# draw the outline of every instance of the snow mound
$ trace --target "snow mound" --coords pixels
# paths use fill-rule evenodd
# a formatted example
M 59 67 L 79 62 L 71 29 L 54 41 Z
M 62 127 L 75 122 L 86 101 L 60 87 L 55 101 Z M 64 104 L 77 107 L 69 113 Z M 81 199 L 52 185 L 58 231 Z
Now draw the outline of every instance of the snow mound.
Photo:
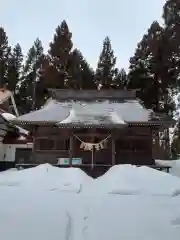
M 155 170 L 148 167 L 139 167 L 128 165 L 118 165 L 113 167 L 104 175 L 97 179 L 98 184 L 97 185 L 98 189 L 101 188 L 106 192 L 110 194 L 133 195 L 141 195 L 162 196 L 173 196 L 180 195 L 180 179 L 177 178 L 166 173 Z
M 157 160 L 159 159 L 155 160 L 156 164 L 160 165 L 161 166 L 169 166 L 171 167 L 170 172 L 171 175 L 175 176 L 180 177 L 180 159 L 178 160 Z
M 41 239 L 46 240 L 52 239 L 57 240 L 61 239 L 88 240 L 110 239 L 117 240 L 121 239 L 132 240 L 136 239 L 141 240 L 170 240 L 168 239 L 178 240 L 180 235 L 180 196 L 171 197 L 173 191 L 180 186 L 180 179 L 164 173 L 145 167 L 137 167 L 129 165 L 114 166 L 104 175 L 94 180 L 78 168 L 60 168 L 54 167 L 48 164 L 44 164 L 37 167 L 25 170 L 17 171 L 10 171 L 7 173 L 0 174 L 0 231 L 2 240 L 12 240 L 16 239 L 37 240 Z
M 78 193 L 83 190 L 82 189 L 84 184 L 85 184 L 91 180 L 91 178 L 81 170 L 77 168 L 60 168 L 54 167 L 49 164 L 44 164 L 36 167 L 19 171 L 14 171 L 10 173 L 12 174 L 4 174 L 0 175 L 0 187 L 8 187 L 16 187 L 14 186 L 28 188 L 26 187 L 33 188 L 38 188 L 42 190 L 54 191 L 59 190 L 57 191 L 74 192 Z

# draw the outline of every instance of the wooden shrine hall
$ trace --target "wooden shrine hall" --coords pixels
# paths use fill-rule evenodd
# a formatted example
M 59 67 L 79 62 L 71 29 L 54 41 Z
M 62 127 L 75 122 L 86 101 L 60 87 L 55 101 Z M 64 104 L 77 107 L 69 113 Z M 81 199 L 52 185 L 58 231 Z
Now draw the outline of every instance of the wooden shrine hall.
M 51 96 L 41 109 L 29 113 L 12 120 L 12 123 L 31 130 L 34 140 L 32 157 L 24 162 L 19 162 L 19 164 L 25 164 L 34 165 L 48 163 L 65 167 L 75 166 L 83 169 L 89 174 L 93 176 L 98 176 L 102 174 L 112 166 L 118 164 L 151 165 L 155 165 L 155 158 L 163 159 L 168 155 L 169 147 L 167 147 L 168 133 L 167 129 L 174 123 L 165 116 L 159 116 L 151 110 L 145 108 L 136 97 L 136 91 L 118 90 L 77 90 L 55 89 L 48 89 Z

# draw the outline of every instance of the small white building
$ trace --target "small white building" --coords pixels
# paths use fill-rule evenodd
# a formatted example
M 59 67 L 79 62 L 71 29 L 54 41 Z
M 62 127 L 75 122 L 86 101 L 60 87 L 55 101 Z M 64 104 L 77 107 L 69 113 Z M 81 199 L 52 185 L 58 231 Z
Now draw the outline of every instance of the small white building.
M 15 162 L 20 160 L 21 158 L 24 159 L 29 160 L 27 159 L 31 157 L 32 149 L 32 139 L 28 131 L 15 125 L 12 125 L 9 121 L 16 117 L 16 116 L 8 112 L 9 107 L 10 105 L 10 101 L 11 101 L 14 111 L 18 116 L 18 113 L 13 96 L 13 94 L 8 90 L 4 89 L 0 89 L 0 171 L 10 168 L 15 166 Z

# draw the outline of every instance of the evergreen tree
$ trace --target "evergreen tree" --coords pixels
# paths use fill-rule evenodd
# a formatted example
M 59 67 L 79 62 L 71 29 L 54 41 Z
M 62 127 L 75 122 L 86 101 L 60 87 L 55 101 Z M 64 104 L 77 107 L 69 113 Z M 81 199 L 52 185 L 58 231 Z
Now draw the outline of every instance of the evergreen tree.
M 98 65 L 96 71 L 95 78 L 97 85 L 101 85 L 101 88 L 104 89 L 108 89 L 113 86 L 114 77 L 116 76 L 117 72 L 117 70 L 115 66 L 116 64 L 116 57 L 114 56 L 114 52 L 112 49 L 111 42 L 109 38 L 110 37 L 106 37 L 103 43 L 103 48 L 99 58 Z
M 153 22 L 147 33 L 143 38 L 141 42 L 139 43 L 134 56 L 130 60 L 130 66 L 129 77 L 128 88 L 133 89 L 139 89 L 138 96 L 143 102 L 146 107 L 152 109 L 157 112 L 162 112 L 172 114 L 174 109 L 174 103 L 172 97 L 172 91 L 174 82 L 174 79 L 169 70 L 169 63 L 168 56 L 166 51 L 166 47 L 167 39 L 164 33 L 164 29 L 160 26 L 158 22 Z
M 27 55 L 23 71 L 23 78 L 20 84 L 20 86 L 18 90 L 18 96 L 20 101 L 21 99 L 21 112 L 28 112 L 40 106 L 39 101 L 41 101 L 43 97 L 40 93 L 39 91 L 37 95 L 37 91 L 36 88 L 39 81 L 42 81 L 40 72 L 42 64 L 43 57 L 44 57 L 42 44 L 40 40 L 36 39 L 33 46 L 30 49 Z
M 178 0 L 167 0 L 164 6 L 163 11 L 163 16 L 165 24 L 166 33 L 170 41 L 170 42 L 169 46 L 168 44 L 169 50 L 173 51 L 174 55 L 175 53 L 179 53 L 179 48 L 180 42 L 179 44 L 180 34 L 180 1 Z
M 171 76 L 173 76 L 174 80 L 174 87 L 173 89 L 175 93 L 179 93 L 180 87 L 180 1 L 178 0 L 167 0 L 164 6 L 163 11 L 163 16 L 165 24 L 165 33 L 168 40 L 166 47 L 168 53 L 169 65 L 169 72 L 171 72 Z M 178 122 L 178 123 L 175 129 L 173 139 L 172 146 L 171 146 L 173 158 L 179 156 L 180 152 L 180 123 L 180 119 L 179 117 Z M 178 98 L 178 109 L 180 105 L 180 98 Z
M 68 71 L 68 63 L 70 60 L 70 53 L 73 45 L 71 39 L 72 35 L 70 32 L 67 24 L 66 21 L 63 21 L 60 26 L 57 27 L 56 30 L 53 40 L 50 44 L 50 48 L 48 52 L 49 54 L 46 60 L 47 60 L 46 67 L 44 74 L 45 79 L 47 88 L 48 87 L 55 88 L 55 87 L 62 88 L 67 87 L 70 83 L 68 79 L 69 76 Z
M 66 87 L 73 89 L 82 89 L 82 81 L 83 81 L 81 72 L 82 72 L 81 66 L 81 62 L 83 58 L 83 57 L 80 51 L 76 49 L 74 50 L 73 50 L 69 57 L 68 65 L 67 67 L 68 77 L 66 81 Z
M 116 89 L 123 89 L 121 90 L 125 89 L 128 83 L 128 77 L 126 73 L 125 69 L 121 68 L 123 69 L 120 69 L 114 79 L 114 86 L 112 86 Z
M 90 90 L 97 89 L 97 87 L 95 83 L 95 75 L 93 70 L 85 59 L 83 58 L 81 62 L 82 73 L 81 71 L 83 81 L 82 82 L 82 89 Z
M 68 64 L 68 71 L 69 77 L 67 82 L 66 85 L 71 88 L 76 89 L 95 89 L 96 87 L 96 85 L 94 79 L 94 73 L 87 62 L 84 58 L 81 52 L 77 49 L 73 50 L 70 56 L 70 60 Z
M 20 83 L 22 75 L 22 72 L 23 56 L 21 47 L 18 43 L 13 49 L 9 57 L 8 62 L 8 70 L 7 81 L 7 85 L 8 89 L 12 91 L 15 96 L 16 96 L 17 87 L 18 83 Z
M 171 155 L 172 159 L 176 159 L 179 158 L 180 154 L 180 123 L 178 119 L 178 122 L 176 126 L 174 131 L 173 138 L 171 146 L 171 151 L 172 157 Z
M 0 87 L 3 87 L 7 82 L 8 69 L 8 65 L 10 50 L 11 50 L 8 44 L 8 38 L 5 31 L 1 26 L 0 28 Z
M 178 0 L 167 0 L 164 6 L 163 16 L 165 24 L 165 32 L 167 40 L 168 40 L 166 46 L 169 62 L 169 71 L 171 71 L 171 75 L 174 76 L 174 81 L 175 79 L 174 86 L 174 87 L 178 88 L 176 89 L 179 93 L 180 85 L 180 1 Z

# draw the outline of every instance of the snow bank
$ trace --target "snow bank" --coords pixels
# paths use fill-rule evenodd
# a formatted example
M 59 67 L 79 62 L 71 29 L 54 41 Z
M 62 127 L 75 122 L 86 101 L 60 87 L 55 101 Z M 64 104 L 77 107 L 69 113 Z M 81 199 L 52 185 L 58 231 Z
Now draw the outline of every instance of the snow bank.
M 40 239 L 47 240 L 51 239 L 56 240 L 98 240 L 100 239 L 107 240 L 111 239 L 116 240 L 122 239 L 127 240 L 132 240 L 136 239 L 141 240 L 167 240 L 171 239 L 175 240 L 179 240 L 180 232 L 180 195 L 172 196 L 174 191 L 180 184 L 180 179 L 158 171 L 144 167 L 138 168 L 134 166 L 126 165 L 112 167 L 105 175 L 94 180 L 78 168 L 57 168 L 48 164 L 44 164 L 34 168 L 20 171 L 13 171 L 6 174 L 0 174 L 0 231 L 2 240 L 23 240 Z
M 37 188 L 43 190 L 56 191 L 54 190 L 70 192 L 74 192 L 78 193 L 78 192 L 82 191 L 83 185 L 87 182 L 91 180 L 91 178 L 81 170 L 77 168 L 60 168 L 54 167 L 49 164 L 38 165 L 37 167 L 19 171 L 14 171 L 10 174 L 4 174 L 0 175 L 0 187 L 8 187 L 6 186 L 13 187 L 11 186 L 16 187 L 15 186 L 23 188 Z
M 4 240 L 12 240 L 16 239 L 21 240 L 30 240 L 32 239 L 37 240 L 41 239 L 46 240 L 52 239 L 57 240 L 62 239 L 70 239 L 71 235 L 76 233 L 72 233 L 75 220 L 78 227 L 78 215 L 84 216 L 83 215 L 78 205 L 81 206 L 81 202 L 78 197 L 82 190 L 85 184 L 92 180 L 82 170 L 74 168 L 67 168 L 62 169 L 54 167 L 48 164 L 44 164 L 37 167 L 19 171 L 8 171 L 5 173 L 0 174 L 0 228 L 1 238 Z
M 171 175 L 175 176 L 180 177 L 180 160 L 154 160 L 157 162 L 155 163 L 161 166 L 169 166 L 171 167 L 170 171 Z
M 163 196 L 175 196 L 180 194 L 180 179 L 172 176 L 166 173 L 155 170 L 148 167 L 139 167 L 128 165 L 118 165 L 113 167 L 105 174 L 101 177 L 97 179 L 98 183 L 97 186 L 107 192 L 111 194 L 132 195 L 140 195 Z

